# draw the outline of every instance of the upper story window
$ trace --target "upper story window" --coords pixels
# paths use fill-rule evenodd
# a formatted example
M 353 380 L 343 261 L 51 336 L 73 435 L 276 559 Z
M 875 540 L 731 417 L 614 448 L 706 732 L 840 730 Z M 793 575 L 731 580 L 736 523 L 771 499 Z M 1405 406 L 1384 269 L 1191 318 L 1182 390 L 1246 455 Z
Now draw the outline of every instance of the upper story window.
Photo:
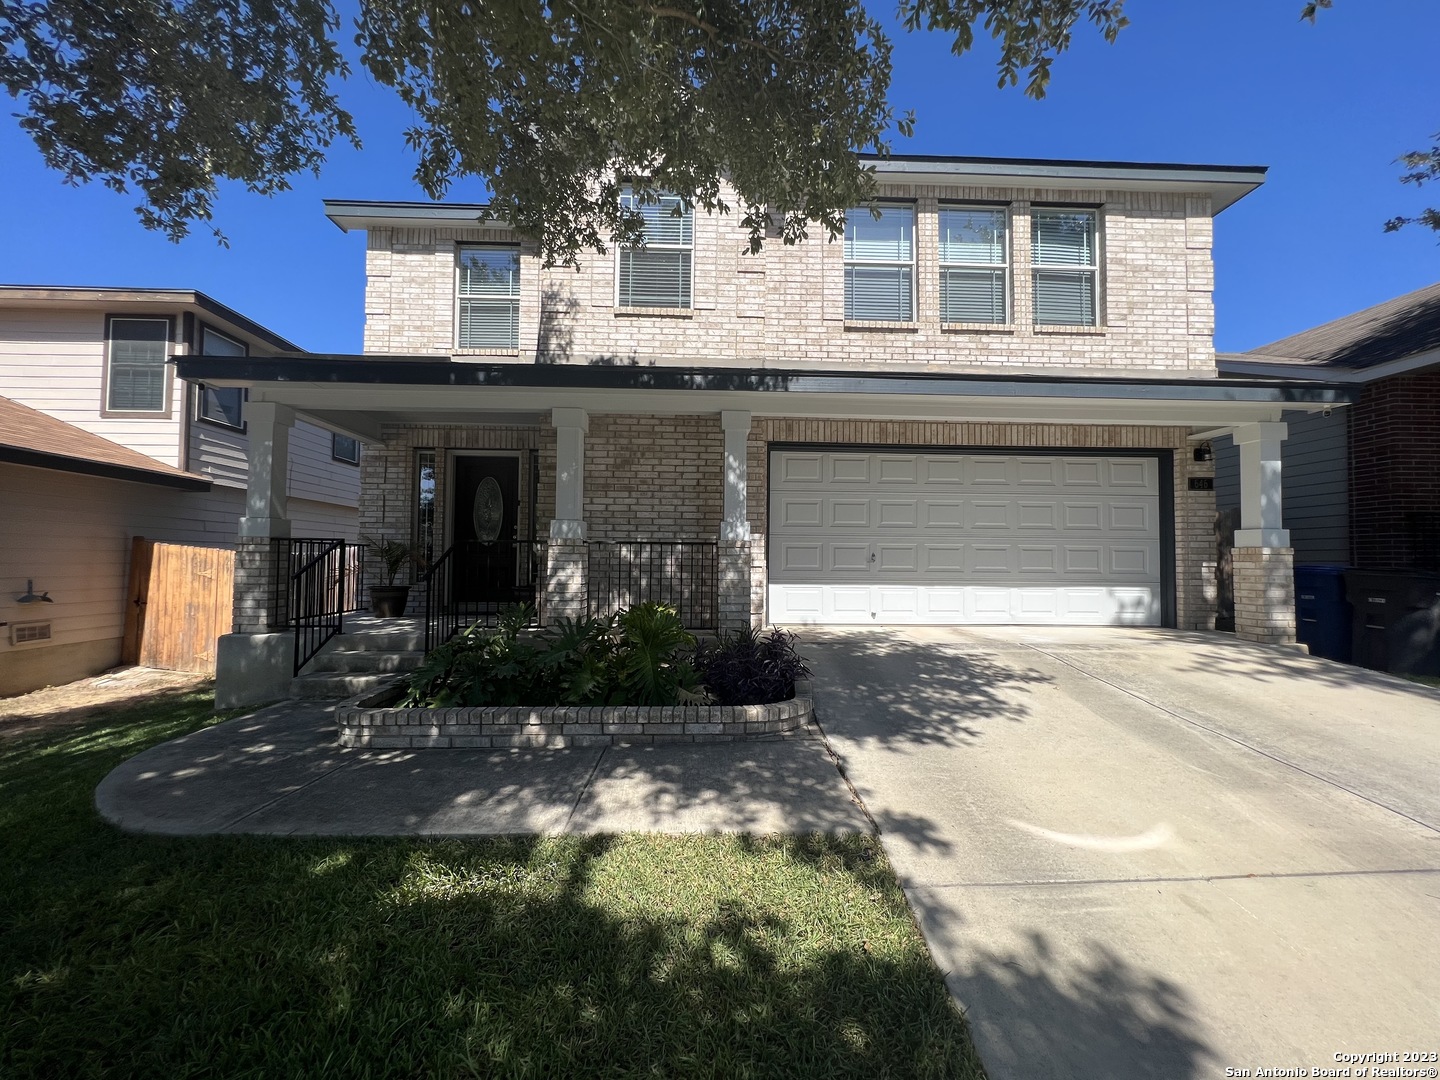
M 645 203 L 639 195 L 627 190 L 622 196 L 622 207 L 638 212 L 644 220 L 644 247 L 620 249 L 617 294 L 618 307 L 692 308 L 693 248 L 693 210 L 677 195 L 659 195 L 654 202 Z
M 942 207 L 939 213 L 940 307 L 942 323 L 1005 323 L 1009 321 L 1008 300 L 1009 291 L 1008 216 L 1004 207 Z
M 351 464 L 358 465 L 360 457 L 360 444 L 355 438 L 332 432 L 332 459 Z
M 199 398 L 198 413 L 200 418 L 209 422 L 240 430 L 244 429 L 243 414 L 244 390 L 240 388 L 215 387 L 203 383 L 198 389 Z M 200 338 L 200 355 L 212 356 L 244 357 L 248 355 L 248 347 L 241 342 L 208 327 L 202 326 Z
M 909 206 L 881 205 L 878 220 L 867 207 L 847 211 L 844 245 L 844 319 L 860 321 L 910 321 L 914 320 L 914 208 Z
M 1057 209 L 1036 209 L 1033 214 L 1032 233 L 1032 253 L 1034 284 L 1034 322 L 1039 325 L 1096 326 L 1098 281 L 1097 214 L 1094 210 Z
M 115 413 L 168 414 L 171 378 L 168 365 L 171 325 L 170 318 L 113 317 L 107 319 L 107 351 L 105 411 Z
M 519 326 L 519 248 L 503 246 L 464 246 L 459 249 L 457 341 L 458 348 L 487 348 L 510 349 L 518 348 Z

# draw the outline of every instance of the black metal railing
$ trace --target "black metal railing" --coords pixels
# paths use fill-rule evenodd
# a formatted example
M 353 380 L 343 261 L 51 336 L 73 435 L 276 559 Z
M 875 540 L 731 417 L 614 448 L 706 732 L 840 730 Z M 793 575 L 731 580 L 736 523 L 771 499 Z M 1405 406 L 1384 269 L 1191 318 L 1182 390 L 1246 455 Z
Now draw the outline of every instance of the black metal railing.
M 478 624 L 496 626 L 501 612 L 512 605 L 535 602 L 537 571 L 536 545 L 528 542 L 491 542 L 469 541 L 454 544 L 436 559 L 419 581 L 424 590 L 425 632 L 425 652 L 429 651 L 448 640 L 462 628 Z
M 640 603 L 653 602 L 675 607 L 686 628 L 711 631 L 718 627 L 718 555 L 716 542 L 694 541 L 639 541 L 593 542 L 588 543 L 587 588 L 589 614 L 605 614 Z
M 272 626 L 294 630 L 294 673 L 298 674 L 329 640 L 342 631 L 344 614 L 362 609 L 364 602 L 364 546 L 337 539 L 285 539 L 275 539 L 272 546 L 276 570 L 273 576 Z

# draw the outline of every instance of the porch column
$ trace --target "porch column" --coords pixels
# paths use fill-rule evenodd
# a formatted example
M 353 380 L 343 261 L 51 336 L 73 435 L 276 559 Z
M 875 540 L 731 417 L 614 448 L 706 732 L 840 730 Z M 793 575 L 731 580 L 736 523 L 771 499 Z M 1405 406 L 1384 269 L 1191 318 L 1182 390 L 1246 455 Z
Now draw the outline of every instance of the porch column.
M 240 518 L 234 569 L 233 632 L 217 641 L 216 708 L 226 709 L 276 700 L 291 695 L 293 636 L 284 628 L 285 614 L 276 603 L 277 594 L 283 597 L 288 590 L 288 581 L 279 581 L 283 569 L 273 550 L 272 540 L 291 537 L 291 525 L 287 515 L 288 442 L 295 415 L 291 408 L 260 400 L 245 404 L 248 440 L 248 482 L 244 516 Z
M 720 413 L 724 442 L 722 465 L 723 515 L 719 531 L 717 551 L 717 611 L 719 627 L 725 629 L 749 626 L 751 622 L 751 528 L 748 519 L 748 438 L 751 425 L 751 413 L 740 410 L 727 410 Z
M 291 523 L 288 517 L 288 447 L 290 431 L 296 416 L 291 408 L 268 402 L 248 402 L 245 409 L 248 439 L 248 479 L 245 514 L 240 520 L 235 572 L 233 629 L 237 633 L 263 633 L 283 619 L 283 613 L 272 610 L 278 566 L 272 552 L 272 539 L 291 537 Z
M 562 617 L 580 617 L 586 613 L 588 559 L 585 543 L 584 496 L 585 435 L 588 431 L 588 413 L 581 408 L 557 408 L 552 411 L 551 421 L 556 431 L 555 514 L 551 521 L 541 602 L 542 620 L 548 624 Z
M 1282 444 L 1289 431 L 1283 422 L 1264 422 L 1241 425 L 1234 430 L 1233 439 L 1240 452 L 1241 518 L 1232 554 L 1235 601 L 1235 626 L 1237 636 L 1254 642 L 1291 643 L 1295 642 L 1294 562 L 1289 533 L 1282 525 Z

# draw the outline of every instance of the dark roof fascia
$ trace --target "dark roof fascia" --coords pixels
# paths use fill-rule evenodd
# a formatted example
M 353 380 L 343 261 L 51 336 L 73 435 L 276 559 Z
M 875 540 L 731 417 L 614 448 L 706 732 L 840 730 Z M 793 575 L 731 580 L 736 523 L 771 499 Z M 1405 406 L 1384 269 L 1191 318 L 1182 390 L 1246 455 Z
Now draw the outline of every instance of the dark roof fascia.
M 323 204 L 327 218 L 345 233 L 350 231 L 347 221 L 354 222 L 357 227 L 370 228 L 363 222 L 392 220 L 398 226 L 407 222 L 424 221 L 436 224 L 452 224 L 462 226 L 512 229 L 508 221 L 490 215 L 490 204 L 460 203 L 441 203 L 409 201 L 324 199 Z
M 307 356 L 232 358 L 178 357 L 176 361 L 181 377 L 197 381 L 222 380 L 249 382 L 491 387 L 865 394 L 946 396 L 1216 400 L 1340 404 L 1355 400 L 1355 391 L 1335 384 L 1274 379 L 1226 379 L 1222 380 L 1087 378 L 1027 374 L 1000 379 L 988 374 L 912 373 L 857 373 L 792 370 L 705 369 L 617 365 L 479 364 L 454 362 L 442 357 Z
M 1045 175 L 1058 169 L 1113 171 L 1117 173 L 1144 172 L 1162 172 L 1178 174 L 1179 179 L 1212 177 L 1216 174 L 1244 179 L 1264 178 L 1270 166 L 1257 165 L 1205 164 L 1068 159 L 1021 158 L 933 155 L 882 155 L 862 152 L 858 158 L 867 163 L 892 163 L 951 164 L 969 166 L 993 166 L 1035 172 Z
M 6 283 L 0 285 L 0 293 L 33 291 L 40 292 L 94 294 L 97 301 L 110 298 L 101 294 L 116 294 L 115 298 L 121 300 L 132 298 L 141 302 L 152 298 L 157 302 L 191 303 L 210 316 L 227 322 L 241 331 L 259 339 L 279 352 L 296 353 L 305 352 L 301 347 L 204 293 L 193 289 L 181 289 L 119 286 L 68 286 L 34 285 Z
M 80 458 L 41 452 L 21 447 L 0 444 L 0 462 L 45 469 L 173 488 L 179 490 L 200 492 L 212 490 L 212 482 L 196 476 L 171 474 Z

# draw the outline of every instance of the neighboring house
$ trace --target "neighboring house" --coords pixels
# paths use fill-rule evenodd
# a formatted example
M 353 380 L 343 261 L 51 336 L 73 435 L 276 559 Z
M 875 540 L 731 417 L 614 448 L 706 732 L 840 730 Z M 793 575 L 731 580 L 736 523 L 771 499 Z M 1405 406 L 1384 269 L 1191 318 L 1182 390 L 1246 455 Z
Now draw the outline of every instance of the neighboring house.
M 1218 357 L 1222 373 L 1239 377 L 1284 377 L 1332 382 L 1359 391 L 1353 406 L 1329 414 L 1288 415 L 1291 436 L 1283 454 L 1285 507 L 1297 563 L 1342 563 L 1375 570 L 1440 570 L 1440 285 L 1436 284 L 1245 353 Z M 1238 467 L 1226 442 L 1217 439 L 1217 500 L 1221 508 L 1238 503 Z
M 367 438 L 360 504 L 362 531 L 414 538 L 433 567 L 410 606 L 442 631 L 489 602 L 533 593 L 546 620 L 650 597 L 676 602 L 691 625 L 968 623 L 1113 624 L 1209 629 L 1215 620 L 1213 463 L 1196 446 L 1224 431 L 1250 446 L 1242 483 L 1245 518 L 1236 555 L 1239 634 L 1261 642 L 1294 640 L 1291 555 L 1280 512 L 1277 469 L 1284 411 L 1322 411 L 1347 402 L 1345 390 L 1273 378 L 1219 379 L 1213 344 L 1212 218 L 1263 183 L 1263 168 L 953 158 L 876 159 L 880 212 L 852 211 L 843 241 L 779 242 L 749 256 L 737 217 L 689 211 L 675 199 L 647 209 L 647 246 L 582 257 L 578 269 L 545 268 L 533 243 L 471 205 L 329 202 L 326 211 L 340 228 L 367 232 L 365 355 L 179 360 L 185 379 L 246 390 L 271 410 L 252 429 L 251 512 L 243 523 L 236 579 L 236 634 L 221 641 L 221 699 L 258 695 L 291 662 L 287 634 L 270 634 L 276 568 L 271 539 L 289 529 L 264 459 L 283 448 L 298 417 L 345 428 Z
M 0 693 L 14 693 L 95 673 L 119 662 L 132 537 L 234 549 L 248 475 L 248 407 L 243 390 L 187 384 L 174 373 L 175 357 L 205 353 L 220 362 L 298 351 L 293 344 L 200 293 L 182 290 L 51 288 L 0 285 L 0 402 L 6 422 L 0 445 L 0 489 L 6 508 L 0 560 L 0 620 L 14 624 L 43 613 L 50 637 L 19 640 L 12 627 L 0 636 Z M 294 535 L 355 539 L 360 469 L 358 442 L 311 424 L 298 426 L 283 484 Z M 54 604 L 17 606 L 30 581 L 53 596 Z

